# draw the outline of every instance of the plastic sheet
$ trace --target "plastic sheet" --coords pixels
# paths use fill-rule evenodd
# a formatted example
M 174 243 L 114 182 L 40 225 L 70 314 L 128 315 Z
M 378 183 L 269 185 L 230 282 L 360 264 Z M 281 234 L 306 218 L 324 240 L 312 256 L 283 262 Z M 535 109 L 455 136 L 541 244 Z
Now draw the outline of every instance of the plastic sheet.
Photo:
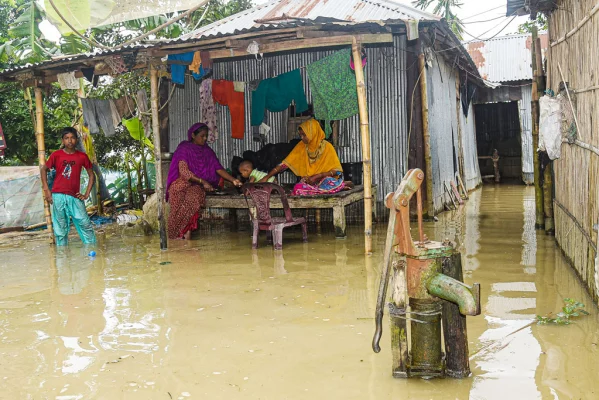
M 556 98 L 552 98 L 544 95 L 539 101 L 540 111 L 539 134 L 539 151 L 546 151 L 550 159 L 553 160 L 560 158 L 562 141 L 561 136 L 561 109 L 559 100 Z
M 0 170 L 0 228 L 15 227 L 24 227 L 40 223 L 44 221 L 44 213 L 41 181 L 39 174 L 39 167 L 2 167 Z

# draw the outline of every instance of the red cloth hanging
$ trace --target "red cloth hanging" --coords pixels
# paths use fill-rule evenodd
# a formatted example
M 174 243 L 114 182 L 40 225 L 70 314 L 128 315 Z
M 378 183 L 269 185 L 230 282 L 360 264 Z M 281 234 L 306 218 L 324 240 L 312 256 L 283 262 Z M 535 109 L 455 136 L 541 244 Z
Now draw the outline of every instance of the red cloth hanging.
M 245 111 L 244 92 L 235 92 L 233 81 L 221 80 L 212 80 L 212 91 L 213 99 L 218 103 L 224 106 L 228 106 L 230 112 L 232 129 L 232 137 L 236 139 L 244 139 L 245 123 Z

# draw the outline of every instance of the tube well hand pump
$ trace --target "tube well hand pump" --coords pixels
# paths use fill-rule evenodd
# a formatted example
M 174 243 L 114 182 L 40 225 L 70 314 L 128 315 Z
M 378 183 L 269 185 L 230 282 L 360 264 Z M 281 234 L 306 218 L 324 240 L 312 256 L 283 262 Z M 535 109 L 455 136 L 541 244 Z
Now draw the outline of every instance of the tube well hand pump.
M 389 304 L 394 377 L 432 377 L 448 375 L 454 377 L 464 377 L 470 375 L 465 315 L 480 315 L 480 285 L 475 283 L 471 288 L 463 283 L 461 256 L 446 239 L 443 243 L 428 240 L 423 231 L 421 185 L 425 174 L 419 169 L 412 169 L 407 173 L 394 193 L 389 193 L 386 198 L 386 205 L 390 210 L 390 215 L 375 317 L 376 327 L 372 345 L 374 352 L 380 352 L 379 342 L 382 334 L 382 320 L 391 271 L 393 269 L 392 300 Z M 416 243 L 411 238 L 409 204 L 413 194 L 417 194 L 417 206 L 419 239 Z M 441 340 L 441 318 L 443 322 L 445 345 L 443 354 Z M 407 320 L 410 320 L 410 344 L 408 345 Z

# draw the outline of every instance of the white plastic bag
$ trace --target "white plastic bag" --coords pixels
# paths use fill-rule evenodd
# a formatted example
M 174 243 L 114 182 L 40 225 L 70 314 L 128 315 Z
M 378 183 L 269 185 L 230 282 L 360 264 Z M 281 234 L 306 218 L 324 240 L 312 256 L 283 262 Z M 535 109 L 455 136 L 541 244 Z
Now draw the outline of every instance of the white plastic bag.
M 539 151 L 546 151 L 550 159 L 553 160 L 560 158 L 561 154 L 561 146 L 562 142 L 561 133 L 561 110 L 559 98 L 553 98 L 546 96 L 542 96 L 539 101 L 540 111 L 539 134 Z

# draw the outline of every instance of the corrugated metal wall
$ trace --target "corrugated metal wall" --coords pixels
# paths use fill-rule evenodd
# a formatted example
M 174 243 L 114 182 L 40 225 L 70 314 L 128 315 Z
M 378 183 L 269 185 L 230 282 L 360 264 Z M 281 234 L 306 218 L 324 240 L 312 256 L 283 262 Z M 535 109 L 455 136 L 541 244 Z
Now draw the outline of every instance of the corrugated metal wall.
M 387 192 L 393 191 L 401 180 L 407 167 L 406 73 L 405 36 L 395 36 L 393 45 L 367 48 L 368 63 L 365 68 L 365 75 L 367 82 L 367 90 L 372 153 L 373 181 L 379 187 L 377 200 L 381 202 Z M 335 50 L 322 51 L 318 50 L 276 55 L 266 55 L 262 61 L 251 58 L 240 60 L 215 62 L 213 78 L 248 82 L 254 80 L 270 78 L 301 67 L 306 93 L 309 103 L 312 98 L 306 72 L 303 67 L 334 52 Z M 170 151 L 173 152 L 181 141 L 185 139 L 188 127 L 200 119 L 199 104 L 199 85 L 190 77 L 186 77 L 185 87 L 178 87 L 173 95 L 169 108 Z M 258 150 L 261 143 L 252 141 L 250 123 L 251 97 L 248 91 L 245 96 L 246 112 L 246 139 L 240 140 L 230 138 L 231 127 L 229 109 L 216 104 L 219 133 L 219 138 L 212 146 L 224 166 L 228 165 L 235 154 L 241 156 L 244 150 Z M 362 160 L 358 115 L 340 122 L 339 155 L 341 162 L 354 162 Z M 272 129 L 267 140 L 274 143 L 287 141 L 287 131 L 288 111 L 277 113 L 268 113 L 268 124 Z
M 427 69 L 427 82 L 429 109 L 429 126 L 431 141 L 431 152 L 433 176 L 433 207 L 435 213 L 443 211 L 445 203 L 450 201 L 449 197 L 446 197 L 444 184 L 453 181 L 458 168 L 458 119 L 456 109 L 456 83 L 454 70 L 448 66 L 441 56 L 432 56 L 432 68 Z
M 468 117 L 464 116 L 463 112 L 459 112 L 461 128 L 461 135 L 464 160 L 464 171 L 462 171 L 464 178 L 464 183 L 468 191 L 472 190 L 482 183 L 478 159 L 478 155 L 476 143 L 476 132 L 475 115 L 473 103 L 471 103 L 469 108 Z
M 522 148 L 522 175 L 524 183 L 531 185 L 534 184 L 533 143 L 532 145 L 532 113 L 531 109 L 532 93 L 532 85 L 528 85 L 521 87 L 522 99 L 519 103 L 521 128 Z

